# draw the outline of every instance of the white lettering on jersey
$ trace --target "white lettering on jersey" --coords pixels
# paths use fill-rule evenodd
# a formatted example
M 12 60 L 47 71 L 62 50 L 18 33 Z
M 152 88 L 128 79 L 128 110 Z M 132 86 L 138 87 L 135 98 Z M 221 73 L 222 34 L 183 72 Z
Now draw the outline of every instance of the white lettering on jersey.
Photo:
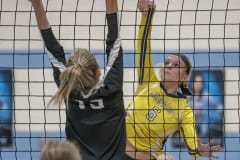
M 88 103 L 90 103 L 90 107 L 93 109 L 103 109 L 104 108 L 103 101 L 102 99 L 95 99 L 97 100 L 92 100 Z M 77 102 L 78 102 L 80 110 L 81 109 L 85 109 L 86 107 L 83 101 L 79 100 L 74 100 Z

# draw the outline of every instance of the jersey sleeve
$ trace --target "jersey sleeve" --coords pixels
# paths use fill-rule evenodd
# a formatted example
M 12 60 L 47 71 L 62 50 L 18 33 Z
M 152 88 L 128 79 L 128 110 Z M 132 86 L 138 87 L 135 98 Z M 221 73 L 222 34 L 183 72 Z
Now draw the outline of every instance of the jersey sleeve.
M 48 51 L 48 56 L 50 61 L 53 68 L 53 72 L 54 78 L 55 81 L 58 86 L 60 85 L 60 79 L 59 81 L 60 74 L 65 68 L 66 61 L 63 48 L 59 43 L 55 37 L 53 33 L 51 28 L 47 28 L 49 29 L 41 30 L 40 30 L 43 40 Z
M 105 74 L 103 78 L 103 85 L 107 87 L 109 91 L 113 92 L 117 90 L 122 90 L 123 80 L 123 59 L 121 41 L 120 37 L 119 32 L 120 27 L 117 13 L 111 13 L 113 14 L 108 14 L 106 15 L 108 26 L 108 31 L 106 43 L 107 64 L 106 67 Z
M 198 144 L 195 126 L 195 120 L 193 112 L 190 107 L 190 106 L 186 105 L 188 106 L 184 109 L 182 117 L 183 117 L 182 120 L 181 124 L 180 133 L 184 140 L 189 152 L 189 154 L 193 156 L 194 157 L 200 157 L 200 155 L 198 151 Z
M 154 66 L 152 60 L 151 41 L 150 43 L 151 37 L 152 25 L 152 21 L 154 14 L 154 10 L 149 10 L 149 12 L 147 16 L 142 16 L 138 34 L 137 44 L 136 61 L 136 66 L 138 78 L 138 89 L 146 85 L 150 82 L 153 82 L 158 80 L 155 74 L 155 71 Z

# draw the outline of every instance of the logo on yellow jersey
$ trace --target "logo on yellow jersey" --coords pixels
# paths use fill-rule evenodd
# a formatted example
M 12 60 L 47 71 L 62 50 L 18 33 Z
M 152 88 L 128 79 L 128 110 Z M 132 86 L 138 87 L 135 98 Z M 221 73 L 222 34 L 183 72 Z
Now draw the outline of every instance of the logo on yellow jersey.
M 153 98 L 155 102 L 159 104 L 161 107 L 162 105 L 163 110 L 168 111 L 166 112 L 172 113 L 174 111 L 167 100 L 165 98 L 164 100 L 164 95 L 160 95 L 160 93 L 156 91 L 157 92 L 153 92 L 149 93 L 149 96 Z

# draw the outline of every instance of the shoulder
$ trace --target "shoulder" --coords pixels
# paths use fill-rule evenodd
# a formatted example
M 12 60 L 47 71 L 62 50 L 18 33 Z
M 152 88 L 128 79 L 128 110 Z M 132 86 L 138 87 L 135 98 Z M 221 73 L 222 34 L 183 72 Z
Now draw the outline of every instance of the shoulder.
M 135 95 L 141 95 L 145 94 L 144 95 L 146 94 L 151 95 L 149 94 L 153 92 L 157 92 L 161 93 L 160 92 L 162 93 L 162 90 L 159 86 L 159 82 L 155 82 L 151 83 L 143 83 L 138 85 L 137 92 L 136 91 Z

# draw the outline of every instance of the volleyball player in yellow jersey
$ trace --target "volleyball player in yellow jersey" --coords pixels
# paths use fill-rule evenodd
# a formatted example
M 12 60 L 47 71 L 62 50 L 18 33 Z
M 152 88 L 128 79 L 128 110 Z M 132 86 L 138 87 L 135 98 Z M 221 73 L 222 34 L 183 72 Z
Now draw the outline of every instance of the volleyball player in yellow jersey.
M 169 136 L 173 135 L 176 131 L 180 131 L 181 134 L 185 141 L 186 145 L 189 149 L 189 153 L 195 157 L 203 156 L 216 158 L 218 158 L 211 153 L 222 150 L 222 147 L 218 146 L 210 146 L 210 144 L 202 144 L 198 141 L 195 129 L 195 121 L 193 112 L 187 102 L 186 95 L 190 93 L 186 87 L 185 88 L 191 69 L 191 63 L 185 55 L 177 54 L 173 54 L 167 57 L 164 63 L 163 67 L 160 71 L 161 82 L 158 80 L 153 67 L 150 43 L 151 35 L 151 27 L 154 10 L 154 3 L 148 0 L 139 0 L 139 9 L 143 12 L 138 35 L 136 59 L 136 65 L 139 82 L 137 89 L 133 98 L 133 102 L 128 105 L 126 121 L 127 137 L 126 155 L 128 160 L 135 159 L 154 159 L 161 160 L 159 159 L 169 160 L 174 158 L 172 156 L 163 152 L 163 148 L 166 141 Z M 146 8 L 149 9 L 146 15 Z M 182 93 L 177 91 L 181 89 Z

